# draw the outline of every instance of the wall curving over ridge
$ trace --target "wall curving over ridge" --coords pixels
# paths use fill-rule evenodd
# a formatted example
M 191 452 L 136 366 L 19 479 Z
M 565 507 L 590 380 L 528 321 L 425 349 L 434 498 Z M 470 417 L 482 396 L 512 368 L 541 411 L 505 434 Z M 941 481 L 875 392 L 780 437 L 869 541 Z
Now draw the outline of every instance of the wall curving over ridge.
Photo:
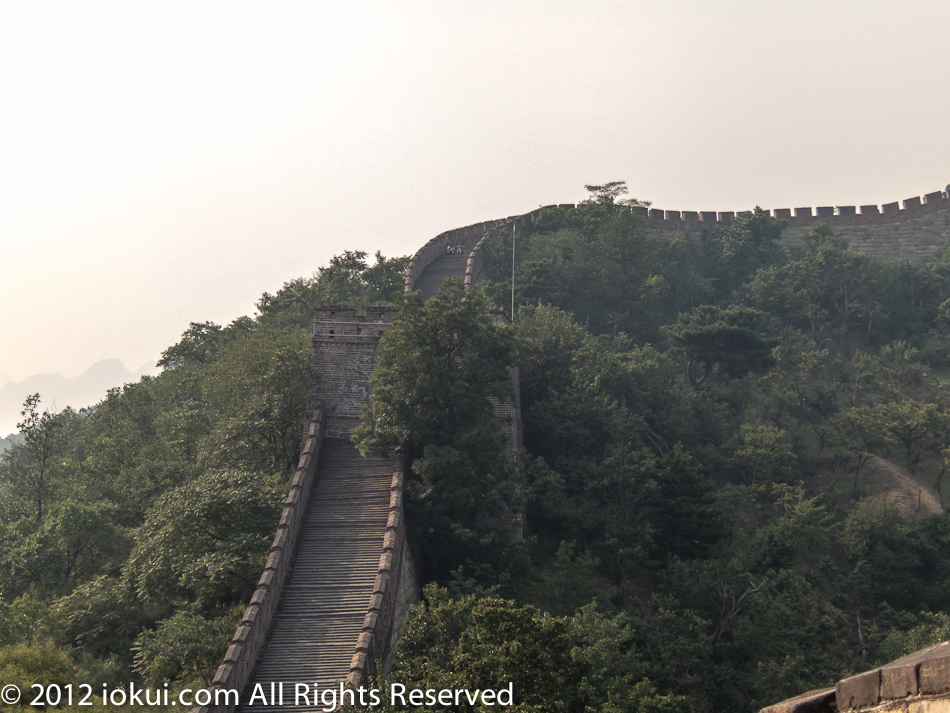
M 780 243 L 787 248 L 795 244 L 801 235 L 819 223 L 824 223 L 845 237 L 853 249 L 863 254 L 888 259 L 932 260 L 939 258 L 943 245 L 950 237 L 950 197 L 943 190 L 882 205 L 804 207 L 766 211 L 775 218 L 785 220 L 787 226 Z M 686 211 L 642 208 L 649 229 L 675 232 L 682 231 L 697 237 L 707 230 L 730 223 L 736 216 L 736 212 Z

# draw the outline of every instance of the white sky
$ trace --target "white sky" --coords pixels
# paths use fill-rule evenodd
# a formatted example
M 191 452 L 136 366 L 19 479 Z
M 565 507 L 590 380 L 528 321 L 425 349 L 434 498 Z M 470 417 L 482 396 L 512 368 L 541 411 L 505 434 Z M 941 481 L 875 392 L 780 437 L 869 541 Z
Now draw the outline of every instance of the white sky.
M 714 210 L 884 203 L 942 189 L 950 180 L 950 84 L 947 73 L 950 4 L 943 0 L 820 0 L 626 0 L 505 0 L 271 3 L 49 3 L 0 0 L 0 381 L 51 371 L 74 377 L 102 358 L 117 357 L 132 370 L 157 357 L 194 321 L 228 322 L 252 311 L 259 295 L 312 272 L 345 248 L 406 255 L 443 230 L 585 197 L 583 184 L 626 179 L 634 196 L 670 210 Z

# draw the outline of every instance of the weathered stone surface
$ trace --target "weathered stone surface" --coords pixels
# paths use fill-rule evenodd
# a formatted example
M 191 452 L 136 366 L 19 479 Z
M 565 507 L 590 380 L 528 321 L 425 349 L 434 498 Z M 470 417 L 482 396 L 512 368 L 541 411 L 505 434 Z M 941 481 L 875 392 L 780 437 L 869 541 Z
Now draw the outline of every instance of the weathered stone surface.
M 917 694 L 918 690 L 917 679 L 918 664 L 912 663 L 906 665 L 881 668 L 881 678 L 880 699 L 885 700 L 898 699 Z
M 827 688 L 808 692 L 791 699 L 761 709 L 760 713 L 833 713 L 836 688 Z
M 942 652 L 941 656 L 930 658 L 920 663 L 919 674 L 919 686 L 921 694 L 930 694 L 939 693 L 950 690 L 950 654 Z
M 837 707 L 839 711 L 876 705 L 880 699 L 880 692 L 881 672 L 879 668 L 841 681 L 836 685 L 836 699 Z

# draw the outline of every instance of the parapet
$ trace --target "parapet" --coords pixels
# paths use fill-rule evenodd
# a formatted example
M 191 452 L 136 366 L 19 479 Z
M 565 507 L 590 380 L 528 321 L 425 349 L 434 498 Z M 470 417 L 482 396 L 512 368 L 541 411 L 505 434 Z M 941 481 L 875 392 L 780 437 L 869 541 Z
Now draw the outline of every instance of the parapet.
M 807 693 L 762 709 L 760 713 L 828 713 L 894 711 L 921 713 L 950 713 L 950 642 L 944 642 L 899 659 L 879 668 L 840 681 L 833 687 Z
M 881 205 L 800 207 L 775 209 L 765 211 L 775 218 L 785 220 L 789 226 L 805 226 L 820 222 L 835 226 L 891 222 L 950 208 L 950 197 L 946 191 L 937 191 L 923 195 Z M 651 208 L 645 213 L 649 227 L 656 229 L 679 230 L 703 230 L 726 224 L 735 219 L 736 211 L 686 211 Z

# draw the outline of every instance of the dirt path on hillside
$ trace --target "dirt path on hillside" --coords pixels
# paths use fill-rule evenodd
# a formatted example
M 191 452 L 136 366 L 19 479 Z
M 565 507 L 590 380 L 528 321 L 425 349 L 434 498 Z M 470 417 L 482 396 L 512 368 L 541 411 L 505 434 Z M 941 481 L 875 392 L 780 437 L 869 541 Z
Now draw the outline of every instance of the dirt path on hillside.
M 888 483 L 883 490 L 883 495 L 893 500 L 904 518 L 910 520 L 919 517 L 944 513 L 939 497 L 930 486 L 920 481 L 906 470 L 891 462 L 879 457 L 873 457 L 866 467 L 871 469 L 871 473 L 875 474 Z

